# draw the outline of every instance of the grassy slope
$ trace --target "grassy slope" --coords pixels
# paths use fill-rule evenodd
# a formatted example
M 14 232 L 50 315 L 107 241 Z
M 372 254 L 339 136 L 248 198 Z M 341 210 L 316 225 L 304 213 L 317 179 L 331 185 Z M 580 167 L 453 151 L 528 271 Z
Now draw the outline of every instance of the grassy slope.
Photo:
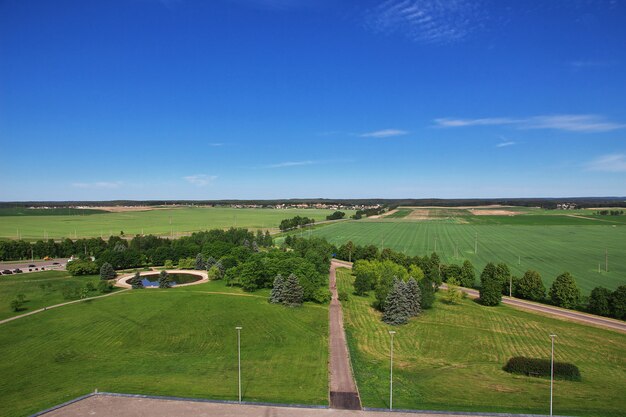
M 45 271 L 43 272 L 37 272 L 9 275 L 0 277 L 0 319 L 26 313 L 43 307 L 70 301 L 63 298 L 61 289 L 67 283 L 74 283 L 82 287 L 89 281 L 96 287 L 99 280 L 99 276 L 78 277 L 72 277 L 65 271 Z M 27 301 L 22 312 L 13 312 L 10 308 L 10 302 L 14 299 L 17 294 L 25 294 Z M 102 295 L 96 292 L 93 292 L 88 295 L 93 296 Z M 45 284 L 45 288 L 40 287 Z
M 482 269 L 487 262 L 506 262 L 515 275 L 521 276 L 528 269 L 534 269 L 540 272 L 547 286 L 562 272 L 569 271 L 574 275 L 580 288 L 586 293 L 598 285 L 613 289 L 626 283 L 626 258 L 622 255 L 626 250 L 626 227 L 600 226 L 524 226 L 453 224 L 436 222 L 367 221 L 360 220 L 330 225 L 312 231 L 313 236 L 324 237 L 337 246 L 351 240 L 357 244 L 374 244 L 380 247 L 384 238 L 384 246 L 411 255 L 423 255 L 434 251 L 437 237 L 437 252 L 446 263 L 460 263 L 465 259 L 471 260 L 476 268 Z M 606 247 L 609 251 L 610 269 L 608 273 L 597 273 L 599 262 L 604 268 L 604 252 Z M 474 241 L 478 233 L 478 254 L 474 254 Z M 460 255 L 455 258 L 455 244 Z M 522 258 L 518 266 L 518 256 Z
M 217 228 L 240 227 L 254 229 L 277 229 L 281 220 L 298 215 L 310 217 L 318 221 L 324 220 L 333 211 L 312 209 L 291 209 L 287 210 L 265 209 L 201 208 L 176 208 L 134 212 L 95 214 L 84 216 L 78 215 L 66 216 L 62 215 L 46 216 L 8 216 L 0 218 L 0 238 L 16 238 L 18 229 L 22 239 L 38 240 L 44 238 L 44 230 L 49 238 L 57 239 L 74 236 L 75 230 L 78 238 L 103 236 L 108 237 L 110 233 L 116 235 L 123 231 L 127 236 L 142 233 L 164 235 L 190 232 Z M 346 215 L 350 216 L 354 212 L 346 210 Z
M 623 416 L 626 405 L 626 335 L 535 315 L 503 306 L 494 308 L 483 307 L 472 301 L 464 300 L 461 305 L 452 306 L 437 302 L 434 308 L 406 325 L 396 327 L 394 358 L 394 408 L 529 413 L 547 414 L 549 402 L 549 380 L 508 374 L 500 369 L 510 357 L 519 355 L 550 358 L 550 333 L 557 333 L 555 360 L 573 362 L 581 369 L 583 382 L 556 381 L 554 392 L 554 413 L 563 415 L 600 416 Z M 363 404 L 369 407 L 388 407 L 389 385 L 389 326 L 381 322 L 379 314 L 369 306 L 373 299 L 353 296 L 344 304 L 344 314 L 354 368 Z M 338 275 L 338 287 L 351 292 L 353 280 L 348 270 L 340 269 Z
M 239 289 L 226 287 L 219 282 L 168 290 L 139 290 L 52 310 L 0 326 L 0 416 L 24 415 L 59 403 L 94 390 L 234 400 L 237 394 L 236 325 L 242 325 L 242 359 L 243 395 L 245 400 L 319 404 L 327 403 L 327 307 L 306 304 L 302 309 L 288 309 L 268 303 L 264 293 L 244 297 Z M 209 294 L 213 291 L 235 293 L 236 295 Z

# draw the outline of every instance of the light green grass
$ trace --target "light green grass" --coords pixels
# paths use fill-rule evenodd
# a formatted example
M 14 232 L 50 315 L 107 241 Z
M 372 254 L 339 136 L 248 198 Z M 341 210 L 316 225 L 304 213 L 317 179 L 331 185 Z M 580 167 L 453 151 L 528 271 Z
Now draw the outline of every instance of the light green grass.
M 107 239 L 109 235 L 119 235 L 121 231 L 130 236 L 142 233 L 169 236 L 177 236 L 197 231 L 218 228 L 240 227 L 251 229 L 277 229 L 281 220 L 299 215 L 309 217 L 319 221 L 323 220 L 333 211 L 318 209 L 246 209 L 224 208 L 174 208 L 143 211 L 84 215 L 24 216 L 10 216 L 0 217 L 0 238 L 17 238 L 18 232 L 21 239 L 34 240 L 47 238 L 59 239 L 68 237 L 73 238 L 96 237 L 102 236 Z M 345 215 L 350 216 L 354 211 L 347 210 Z
M 435 251 L 435 238 L 437 252 L 445 263 L 461 263 L 468 258 L 480 271 L 489 262 L 503 262 L 508 264 L 514 274 L 520 276 L 529 268 L 540 272 L 547 287 L 560 274 L 565 271 L 572 273 L 582 291 L 588 293 L 598 285 L 613 289 L 626 283 L 626 226 L 549 226 L 452 224 L 445 223 L 360 220 L 330 225 L 311 231 L 312 236 L 327 238 L 330 242 L 339 245 L 351 240 L 356 244 L 362 245 L 369 244 L 392 249 L 411 255 L 425 255 Z M 598 273 L 598 263 L 604 269 L 605 249 L 609 252 L 609 272 Z M 474 246 L 476 235 L 478 236 L 478 253 L 474 255 Z M 455 245 L 459 256 L 455 257 Z
M 164 290 L 133 290 L 100 299 L 59 308 L 0 325 L 0 416 L 23 416 L 90 392 L 97 388 L 103 391 L 230 400 L 237 399 L 237 347 L 235 326 L 243 326 L 241 337 L 243 400 L 250 401 L 319 404 L 327 404 L 327 381 L 328 309 L 324 306 L 306 304 L 303 308 L 291 309 L 269 303 L 263 293 L 254 293 L 252 297 L 219 282 Z M 214 294 L 210 292 L 231 292 L 235 295 Z
M 561 415 L 608 417 L 626 415 L 626 335 L 528 313 L 504 306 L 493 308 L 485 307 L 466 299 L 459 305 L 448 305 L 440 302 L 407 325 L 392 327 L 381 322 L 379 313 L 370 306 L 373 299 L 351 295 L 348 301 L 342 302 L 346 329 L 357 383 L 364 406 L 385 408 L 389 406 L 389 330 L 395 330 L 394 369 L 394 408 L 549 414 L 549 379 L 512 375 L 501 370 L 511 356 L 550 357 L 550 333 L 556 333 L 555 360 L 575 363 L 582 373 L 582 382 L 556 381 L 554 388 L 554 414 Z M 338 285 L 340 290 L 351 292 L 353 279 L 348 270 L 338 269 Z
M 65 284 L 73 284 L 83 287 L 87 282 L 91 282 L 95 288 L 100 280 L 99 276 L 73 277 L 65 271 L 44 271 L 38 272 L 17 274 L 0 276 L 0 320 L 9 317 L 22 314 L 48 306 L 65 302 L 70 301 L 63 298 L 62 289 Z M 10 302 L 19 294 L 24 294 L 27 300 L 23 307 L 23 311 L 15 312 L 10 308 Z M 101 294 L 95 291 L 89 293 L 89 296 L 96 296 Z

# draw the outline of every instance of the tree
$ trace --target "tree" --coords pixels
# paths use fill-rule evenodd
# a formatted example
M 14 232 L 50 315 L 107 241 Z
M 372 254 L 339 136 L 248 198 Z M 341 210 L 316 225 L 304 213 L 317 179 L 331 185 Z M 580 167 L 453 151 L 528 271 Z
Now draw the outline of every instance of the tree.
M 417 282 L 414 278 L 410 278 L 406 284 L 406 291 L 409 303 L 409 312 L 410 316 L 418 316 L 421 311 L 421 291 L 419 286 Z
M 481 274 L 480 302 L 484 305 L 489 306 L 496 306 L 500 304 L 502 296 L 502 283 L 498 277 L 496 266 L 492 263 L 488 263 Z
M 139 271 L 137 271 L 134 276 L 131 280 L 131 285 L 132 289 L 143 289 L 144 287 L 142 279 Z
M 283 302 L 283 296 L 285 281 L 282 276 L 279 274 L 275 277 L 274 281 L 270 296 L 270 302 L 279 304 Z
M 515 295 L 520 298 L 535 301 L 542 301 L 546 295 L 546 289 L 541 277 L 537 271 L 529 270 L 525 272 L 522 278 L 518 280 L 515 290 Z
M 10 304 L 10 308 L 15 312 L 17 312 L 23 310 L 23 306 L 26 302 L 26 298 L 24 294 L 17 294 L 15 298 L 15 299 L 12 300 Z
M 622 285 L 617 288 L 613 293 L 611 297 L 611 312 L 614 317 L 622 320 L 626 319 L 626 285 Z
M 551 286 L 549 294 L 551 300 L 554 305 L 565 308 L 572 308 L 578 305 L 580 298 L 580 292 L 573 277 L 569 272 L 565 272 L 557 277 Z
M 458 287 L 458 281 L 455 277 L 450 277 L 447 283 L 447 287 L 446 291 L 444 295 L 444 301 L 450 304 L 458 304 L 461 300 L 463 295 Z
M 512 276 L 510 271 L 507 265 L 503 263 L 501 263 L 496 266 L 496 276 L 498 281 L 501 282 L 501 290 L 503 295 L 507 295 L 512 294 L 512 289 L 510 287 L 512 280 Z
M 104 262 L 101 267 L 100 270 L 100 278 L 103 280 L 108 280 L 113 279 L 116 277 L 116 273 L 113 267 L 110 263 L 106 262 Z
M 385 302 L 385 308 L 382 319 L 385 323 L 393 325 L 398 325 L 407 323 L 411 314 L 410 313 L 409 301 L 406 295 L 407 293 L 404 282 L 399 279 L 395 279 L 392 288 L 387 295 Z
M 459 277 L 459 284 L 463 287 L 472 288 L 475 284 L 476 279 L 474 266 L 472 264 L 469 260 L 465 260 L 461 268 L 461 273 Z
M 159 275 L 159 288 L 170 288 L 171 286 L 171 281 L 168 273 L 164 270 L 162 270 Z
M 591 313 L 603 316 L 609 316 L 611 313 L 611 291 L 603 287 L 599 286 L 599 287 L 594 288 L 591 292 L 588 303 L 588 309 Z
M 283 304 L 289 306 L 298 306 L 302 305 L 304 297 L 304 293 L 298 279 L 295 274 L 290 274 L 286 281 L 285 281 L 282 293 Z
M 90 275 L 94 275 L 98 273 L 98 267 L 96 263 L 90 260 L 73 260 L 75 261 L 68 262 L 66 266 L 66 270 L 73 276 Z
M 195 263 L 195 270 L 204 270 L 206 266 L 202 253 L 198 253 L 196 256 Z

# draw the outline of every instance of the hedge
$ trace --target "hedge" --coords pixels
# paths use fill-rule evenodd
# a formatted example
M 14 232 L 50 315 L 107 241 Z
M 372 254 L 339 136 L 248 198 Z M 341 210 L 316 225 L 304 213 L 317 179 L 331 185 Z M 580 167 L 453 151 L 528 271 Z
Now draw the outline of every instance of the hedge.
M 551 362 L 549 359 L 544 359 L 521 357 L 512 357 L 503 368 L 503 370 L 510 373 L 527 375 L 530 376 L 550 376 Z M 581 377 L 580 372 L 577 366 L 569 363 L 561 362 L 554 362 L 554 378 L 559 379 L 575 381 L 580 381 Z

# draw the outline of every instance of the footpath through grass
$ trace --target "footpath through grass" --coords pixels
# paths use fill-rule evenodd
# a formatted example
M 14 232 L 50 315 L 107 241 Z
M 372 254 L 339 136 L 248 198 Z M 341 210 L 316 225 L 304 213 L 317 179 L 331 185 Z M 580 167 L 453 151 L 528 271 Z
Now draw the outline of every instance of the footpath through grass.
M 466 299 L 459 305 L 448 305 L 438 301 L 433 308 L 404 326 L 389 326 L 380 321 L 380 315 L 370 305 L 374 298 L 350 295 L 349 301 L 342 302 L 352 361 L 358 386 L 364 407 L 389 407 L 389 330 L 395 330 L 394 369 L 394 408 L 545 414 L 549 413 L 549 379 L 514 375 L 505 372 L 501 369 L 511 356 L 550 358 L 550 333 L 556 333 L 555 360 L 572 363 L 580 367 L 582 382 L 556 381 L 554 388 L 554 413 L 560 415 L 607 417 L 626 415 L 626 335 L 549 318 L 503 306 L 493 308 L 485 307 Z M 352 293 L 353 278 L 347 269 L 338 269 L 338 289 Z
M 231 400 L 237 399 L 237 351 L 236 326 L 243 326 L 241 336 L 243 399 L 249 401 L 315 404 L 327 404 L 328 309 L 324 306 L 307 304 L 302 308 L 291 309 L 268 303 L 264 293 L 255 293 L 251 296 L 219 282 L 162 290 L 155 289 L 130 291 L 111 297 L 66 306 L 0 325 L 0 416 L 24 416 L 97 389 L 103 391 Z M 214 294 L 210 292 L 227 292 L 233 295 Z
M 572 273 L 583 293 L 588 295 L 593 288 L 600 285 L 612 290 L 626 282 L 626 227 L 606 225 L 586 226 L 541 226 L 457 224 L 437 222 L 376 221 L 360 220 L 329 225 L 312 231 L 311 236 L 327 238 L 332 244 L 341 245 L 350 240 L 359 245 L 373 244 L 380 248 L 383 243 L 385 248 L 389 248 L 411 255 L 426 255 L 436 250 L 444 263 L 461 263 L 468 258 L 479 271 L 489 262 L 505 262 L 514 275 L 522 276 L 527 269 L 540 271 L 547 288 L 557 276 L 566 271 Z M 609 255 L 609 273 L 604 272 L 605 248 Z M 473 253 L 476 238 L 478 242 L 478 254 Z M 603 272 L 597 272 L 599 263 Z

